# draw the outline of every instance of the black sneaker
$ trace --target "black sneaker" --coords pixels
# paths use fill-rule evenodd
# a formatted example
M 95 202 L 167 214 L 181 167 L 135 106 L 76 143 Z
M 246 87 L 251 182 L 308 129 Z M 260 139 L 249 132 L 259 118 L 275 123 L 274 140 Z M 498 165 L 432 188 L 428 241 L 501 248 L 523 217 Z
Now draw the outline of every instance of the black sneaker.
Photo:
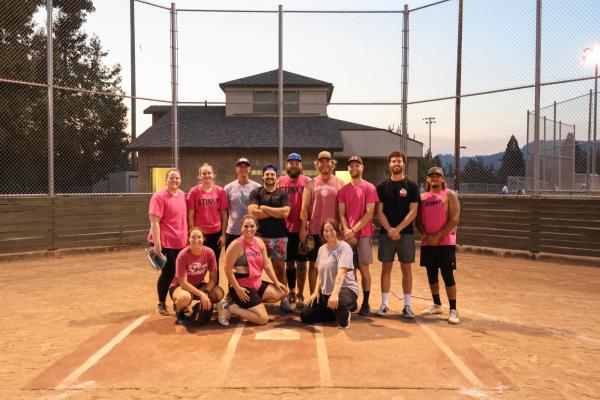
M 358 314 L 361 315 L 368 315 L 371 313 L 369 304 L 365 302 L 363 302 L 360 309 Z
M 186 316 L 184 311 L 179 311 L 181 312 L 176 312 L 176 325 L 180 325 L 185 326 L 188 324 L 188 320 Z
M 345 329 L 344 330 L 349 328 L 351 319 L 351 312 L 349 312 L 348 315 L 347 320 L 342 323 L 338 324 L 338 328 L 343 329 Z
M 355 312 L 358 308 L 358 306 L 357 302 L 352 303 L 349 307 L 349 311 L 351 312 Z
M 290 305 L 295 303 L 296 301 L 296 293 L 294 291 L 290 291 L 288 295 L 288 300 L 290 304 Z

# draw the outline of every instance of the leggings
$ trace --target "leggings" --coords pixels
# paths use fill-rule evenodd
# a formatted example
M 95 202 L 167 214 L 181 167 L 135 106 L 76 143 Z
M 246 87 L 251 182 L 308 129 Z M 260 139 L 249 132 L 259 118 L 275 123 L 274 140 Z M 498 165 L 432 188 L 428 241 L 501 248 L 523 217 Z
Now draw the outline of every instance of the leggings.
M 451 287 L 455 285 L 455 279 L 454 281 L 453 271 L 452 267 L 439 267 L 441 271 L 442 277 L 444 281 L 445 287 Z M 426 269 L 427 269 L 428 281 L 430 285 L 437 284 L 438 282 L 438 267 L 434 267 L 427 266 Z
M 333 310 L 327 307 L 327 303 L 330 296 L 328 295 L 320 294 L 319 301 L 318 303 L 314 302 L 305 308 L 300 315 L 302 322 L 309 324 L 337 321 L 338 324 L 343 323 L 348 320 L 349 308 L 350 306 L 356 303 L 358 297 L 357 294 L 348 288 L 342 287 L 339 294 L 339 300 L 337 309 Z
M 214 251 L 216 260 L 217 268 L 217 286 L 219 283 L 219 267 L 220 251 L 221 249 L 218 244 L 218 241 L 221 235 L 221 231 L 211 234 L 206 234 L 205 236 L 204 245 L 210 248 Z
M 162 253 L 166 256 L 167 260 L 166 264 L 161 271 L 160 275 L 157 282 L 157 288 L 158 298 L 159 302 L 164 303 L 166 299 L 168 293 L 169 287 L 175 275 L 176 259 L 181 249 L 175 249 L 163 248 Z

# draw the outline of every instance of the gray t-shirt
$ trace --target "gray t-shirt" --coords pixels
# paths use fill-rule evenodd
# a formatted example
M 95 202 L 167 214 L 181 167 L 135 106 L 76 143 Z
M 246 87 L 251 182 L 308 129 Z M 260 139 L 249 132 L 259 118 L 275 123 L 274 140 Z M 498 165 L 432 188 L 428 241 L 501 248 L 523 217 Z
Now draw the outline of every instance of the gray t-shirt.
M 250 180 L 247 184 L 241 185 L 236 179 L 235 181 L 228 183 L 224 188 L 228 198 L 229 204 L 229 213 L 228 226 L 226 232 L 233 235 L 241 235 L 241 223 L 244 215 L 248 214 L 247 209 L 249 196 L 250 192 L 256 188 L 261 187 L 260 183 Z
M 342 286 L 350 289 L 358 295 L 358 287 L 355 276 L 353 266 L 353 251 L 349 244 L 344 241 L 339 241 L 337 246 L 330 248 L 326 244 L 320 247 L 317 257 L 316 263 L 321 284 L 321 293 L 325 295 L 331 295 L 334 288 L 338 270 L 343 268 L 347 271 Z

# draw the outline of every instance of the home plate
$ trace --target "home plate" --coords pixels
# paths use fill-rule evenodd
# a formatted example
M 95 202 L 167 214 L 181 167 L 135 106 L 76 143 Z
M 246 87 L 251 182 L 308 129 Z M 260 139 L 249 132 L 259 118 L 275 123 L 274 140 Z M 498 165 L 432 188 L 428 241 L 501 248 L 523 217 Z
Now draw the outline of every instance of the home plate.
M 255 340 L 299 340 L 300 336 L 299 332 L 290 329 L 280 328 L 274 328 L 269 330 L 257 333 L 255 336 Z

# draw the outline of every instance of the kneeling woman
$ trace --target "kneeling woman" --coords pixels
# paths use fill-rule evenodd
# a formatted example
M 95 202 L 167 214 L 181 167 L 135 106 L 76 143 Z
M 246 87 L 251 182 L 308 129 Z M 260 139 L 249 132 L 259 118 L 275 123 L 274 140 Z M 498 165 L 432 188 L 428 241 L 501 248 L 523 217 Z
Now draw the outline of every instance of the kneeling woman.
M 232 315 L 245 319 L 254 324 L 263 325 L 269 321 L 268 316 L 264 303 L 275 303 L 287 297 L 287 286 L 279 282 L 275 274 L 264 243 L 261 239 L 255 236 L 257 229 L 257 221 L 253 216 L 247 215 L 242 218 L 242 236 L 232 242 L 225 253 L 224 270 L 230 285 L 229 292 L 232 303 L 223 302 L 219 303 L 219 322 L 224 325 L 228 325 L 228 318 Z M 263 268 L 273 284 L 261 279 Z
M 339 224 L 335 219 L 327 218 L 322 225 L 320 232 L 321 240 L 327 242 L 319 248 L 316 263 L 318 271 L 318 277 L 314 292 L 307 301 L 307 306 L 301 314 L 301 321 L 311 324 L 321 322 L 337 321 L 339 328 L 344 329 L 349 328 L 351 315 L 350 308 L 355 305 L 358 297 L 358 287 L 354 273 L 353 260 L 353 251 L 349 244 L 344 241 L 340 240 L 341 232 Z
M 224 296 L 224 290 L 217 285 L 218 269 L 214 252 L 211 248 L 204 246 L 204 233 L 197 227 L 192 227 L 189 233 L 189 245 L 180 252 L 176 260 L 176 270 L 175 277 L 170 285 L 169 292 L 176 308 L 177 324 L 184 325 L 188 323 L 185 314 L 186 308 L 195 300 L 199 300 L 199 311 L 201 315 L 199 319 L 208 322 L 213 310 L 213 303 L 218 303 Z M 209 283 L 204 282 L 205 275 L 209 271 Z

